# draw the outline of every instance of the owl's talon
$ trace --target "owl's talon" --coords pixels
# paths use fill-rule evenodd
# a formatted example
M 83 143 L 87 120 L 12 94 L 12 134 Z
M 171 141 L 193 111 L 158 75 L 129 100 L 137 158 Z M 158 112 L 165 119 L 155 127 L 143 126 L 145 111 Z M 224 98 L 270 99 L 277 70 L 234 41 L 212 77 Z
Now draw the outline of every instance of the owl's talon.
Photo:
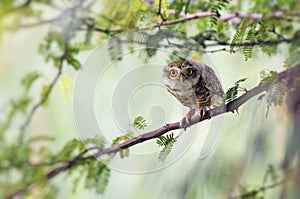
M 207 116 L 208 119 L 211 119 L 212 114 L 209 107 L 204 107 L 200 109 L 199 112 L 199 121 L 202 117 Z
M 186 115 L 180 122 L 180 127 L 184 128 L 185 131 L 187 127 L 191 126 L 191 118 L 195 113 L 196 110 L 194 109 L 190 109 L 188 113 Z
M 208 119 L 211 119 L 212 115 L 212 112 L 210 111 L 207 112 L 208 115 Z
M 191 116 L 187 115 L 180 121 L 180 125 L 185 131 L 186 129 L 187 128 L 191 126 Z
M 204 117 L 206 113 L 206 109 L 205 108 L 201 108 L 199 114 L 200 118 Z

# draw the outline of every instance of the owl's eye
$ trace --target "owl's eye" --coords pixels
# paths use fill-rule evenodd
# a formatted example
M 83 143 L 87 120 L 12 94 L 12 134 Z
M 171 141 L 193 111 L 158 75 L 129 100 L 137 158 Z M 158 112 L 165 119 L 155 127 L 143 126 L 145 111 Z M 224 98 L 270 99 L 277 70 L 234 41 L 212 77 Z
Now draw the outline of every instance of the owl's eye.
M 194 71 L 190 68 L 189 67 L 186 71 L 186 75 L 190 76 L 193 75 Z
M 175 70 L 171 70 L 170 73 L 171 76 L 174 77 L 177 75 L 177 71 Z

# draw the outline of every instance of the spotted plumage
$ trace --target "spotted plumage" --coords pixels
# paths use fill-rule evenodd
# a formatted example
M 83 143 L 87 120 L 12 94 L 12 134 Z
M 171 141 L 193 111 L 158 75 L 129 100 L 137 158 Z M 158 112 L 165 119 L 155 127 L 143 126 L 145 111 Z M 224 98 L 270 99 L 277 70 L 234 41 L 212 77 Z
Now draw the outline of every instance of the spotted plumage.
M 204 115 L 206 110 L 211 107 L 216 107 L 222 105 L 224 100 L 224 92 L 221 84 L 215 73 L 212 68 L 202 63 L 190 60 L 185 60 L 181 61 L 175 61 L 171 63 L 164 67 L 163 73 L 163 77 L 165 85 L 168 91 L 173 95 L 185 106 L 191 108 L 187 115 L 183 118 L 181 122 L 181 126 L 185 128 L 189 126 L 190 118 L 198 111 L 200 118 Z

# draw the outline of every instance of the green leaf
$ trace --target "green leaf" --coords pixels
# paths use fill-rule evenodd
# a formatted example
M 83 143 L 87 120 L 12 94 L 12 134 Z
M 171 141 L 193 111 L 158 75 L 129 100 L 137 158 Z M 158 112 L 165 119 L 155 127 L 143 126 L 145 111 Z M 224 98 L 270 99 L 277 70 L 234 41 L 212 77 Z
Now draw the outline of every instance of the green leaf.
M 240 79 L 233 84 L 238 85 L 243 82 L 244 82 L 249 78 L 244 78 Z
M 79 61 L 69 54 L 68 53 L 67 59 L 67 63 L 72 66 L 74 66 L 72 67 L 76 70 L 79 70 L 81 67 L 81 63 Z
M 31 73 L 30 73 L 22 79 L 22 85 L 27 93 L 27 91 L 28 91 L 35 80 L 38 79 L 39 76 L 40 78 L 40 74 L 37 72 L 33 72 Z
M 283 100 L 286 90 L 285 82 L 283 81 L 277 81 L 278 73 L 275 71 L 269 70 L 271 71 L 264 70 L 260 72 L 261 79 L 260 84 L 262 84 L 266 82 L 271 82 L 271 84 L 266 92 L 267 93 L 263 96 L 260 96 L 259 98 L 260 100 L 265 99 L 267 104 L 267 106 L 266 117 L 267 117 L 271 106 L 275 106 L 280 105 L 282 104 Z
M 120 135 L 122 136 L 117 137 L 113 140 L 112 145 L 116 145 L 122 143 L 120 142 L 125 141 L 133 137 L 133 133 L 131 132 L 128 133 L 124 135 Z M 120 150 L 120 152 L 119 153 L 121 158 L 127 157 L 129 154 L 129 148 L 127 148 Z
M 75 152 L 77 152 L 84 149 L 85 148 L 84 145 L 81 140 L 75 139 L 71 139 L 73 140 L 68 141 L 65 145 L 60 151 L 54 158 L 57 160 L 62 160 L 66 159 L 67 160 L 69 159 L 77 153 Z
M 147 128 L 146 120 L 141 116 L 136 117 L 134 120 L 134 124 L 133 122 L 134 127 L 137 127 L 135 128 L 142 130 L 143 128 L 144 130 L 146 126 Z
M 177 140 L 178 139 L 174 138 L 174 134 L 172 133 L 170 134 L 165 136 L 161 136 L 157 139 L 156 143 L 160 146 L 161 146 L 165 147 L 160 151 L 158 158 L 159 161 L 164 162 L 167 158 L 167 157 L 170 153 L 174 144 Z
M 271 45 L 273 46 L 269 45 L 263 45 L 261 48 L 262 52 L 269 56 L 271 56 L 277 53 L 277 49 L 278 49 L 276 45 Z
M 254 24 L 251 24 L 249 28 L 251 29 L 247 32 L 247 35 L 245 41 L 248 42 L 254 42 L 256 39 L 256 34 L 255 30 L 257 26 L 257 23 L 252 23 Z M 247 61 L 249 59 L 253 57 L 254 46 L 245 46 L 243 50 L 245 60 Z
M 43 100 L 42 106 L 47 106 L 49 104 L 49 100 L 47 94 L 48 96 L 49 90 L 49 86 L 47 85 L 43 85 L 42 90 L 40 94 L 40 99 Z
M 289 48 L 289 55 L 285 62 L 284 67 L 286 67 L 287 68 L 299 63 L 300 51 L 300 42 L 299 40 L 297 41 L 292 43 Z
M 243 20 L 232 39 L 231 43 L 232 45 L 230 47 L 230 52 L 233 52 L 235 48 L 238 48 L 239 46 L 240 45 L 236 45 L 243 42 L 243 37 L 244 37 L 248 22 L 247 20 Z
M 95 161 L 89 164 L 89 166 L 87 176 L 86 175 L 85 187 L 89 189 L 93 189 L 99 194 L 103 194 L 109 181 L 110 173 L 110 169 L 104 164 L 100 162 Z
M 161 136 L 157 139 L 156 143 L 160 146 L 166 146 L 171 143 L 176 141 L 176 138 L 174 138 L 174 134 L 172 133 L 170 134 L 165 136 Z
M 238 90 L 238 85 L 236 85 L 234 86 L 229 88 L 226 93 L 226 101 L 228 102 L 232 101 L 237 98 Z
M 31 101 L 32 100 L 28 97 L 23 97 L 25 98 L 22 98 L 17 101 L 12 101 L 13 110 L 15 111 L 19 111 L 23 113 L 24 114 L 25 114 L 28 106 Z
M 244 78 L 240 79 L 234 83 L 234 86 L 229 88 L 226 92 L 226 102 L 230 102 L 237 98 L 238 94 L 238 92 L 242 90 L 242 91 L 246 92 L 248 90 L 245 88 L 240 86 L 239 84 L 246 81 L 249 78 Z
M 277 72 L 272 70 L 268 71 L 266 70 L 264 70 L 260 72 L 260 75 L 261 79 L 260 84 L 267 82 L 271 82 L 277 79 L 278 75 L 278 73 Z
M 112 143 L 112 145 L 116 145 L 120 143 L 122 142 L 120 141 L 125 141 L 133 137 L 133 133 L 131 132 L 128 133 L 124 135 L 119 136 L 114 139 Z
M 284 99 L 285 93 L 287 89 L 286 88 L 285 83 L 284 81 L 280 81 L 278 82 L 273 82 L 269 88 L 268 89 L 266 93 L 265 99 L 266 99 L 267 106 L 266 117 L 267 117 L 271 106 L 276 106 L 281 105 Z
M 83 140 L 83 144 L 84 142 L 87 146 L 87 144 L 92 144 L 97 146 L 98 147 L 103 148 L 105 144 L 105 138 L 101 136 L 97 135 L 96 135 L 92 138 L 88 138 Z
M 226 8 L 227 4 L 231 1 L 227 0 L 217 0 L 213 1 L 210 1 L 211 11 L 215 15 L 210 18 L 211 25 L 217 25 L 218 23 L 218 16 L 219 18 L 221 14 L 220 13 L 222 9 Z

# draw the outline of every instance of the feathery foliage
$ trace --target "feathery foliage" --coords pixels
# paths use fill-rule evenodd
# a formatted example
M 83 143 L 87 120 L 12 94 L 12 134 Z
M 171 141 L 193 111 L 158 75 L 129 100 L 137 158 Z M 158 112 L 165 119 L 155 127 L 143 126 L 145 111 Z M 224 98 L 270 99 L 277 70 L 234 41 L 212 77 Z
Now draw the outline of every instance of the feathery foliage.
M 221 15 L 221 13 L 220 13 L 222 9 L 225 9 L 228 4 L 229 4 L 230 0 L 214 0 L 212 1 L 211 2 L 211 9 L 210 7 L 211 12 L 215 15 L 210 18 L 210 21 L 212 25 L 217 25 L 218 21 L 218 19 Z
M 226 101 L 227 103 L 231 101 L 232 101 L 238 97 L 238 92 L 241 91 L 245 92 L 248 90 L 244 87 L 241 87 L 240 84 L 241 83 L 247 80 L 247 78 L 243 78 L 239 80 L 234 83 L 234 86 L 230 87 L 226 92 Z
M 172 149 L 174 144 L 177 140 L 177 138 L 175 138 L 173 133 L 172 133 L 165 136 L 161 136 L 157 139 L 156 143 L 161 147 L 163 147 L 163 148 L 160 152 L 158 158 L 159 161 L 164 162 L 166 160 Z
M 266 113 L 266 117 L 267 117 L 271 106 L 278 106 L 282 104 L 286 90 L 286 82 L 284 81 L 278 81 L 277 79 L 278 73 L 275 71 L 270 70 L 270 71 L 263 70 L 262 72 L 261 70 L 261 83 L 268 82 L 272 82 L 271 86 L 269 88 L 266 93 L 266 94 L 261 95 L 259 98 L 259 100 L 263 100 L 264 99 L 267 105 L 266 107 L 267 109 Z
M 39 198 L 55 198 L 56 188 L 49 183 L 45 176 L 51 170 L 70 161 L 87 148 L 92 147 L 97 150 L 107 147 L 104 137 L 92 137 L 84 140 L 72 139 L 66 142 L 57 153 L 51 148 L 57 144 L 57 139 L 52 139 L 52 135 L 44 137 L 35 137 L 33 131 L 40 128 L 28 128 L 37 111 L 46 106 L 53 100 L 51 89 L 55 88 L 61 74 L 82 70 L 81 58 L 85 55 L 84 51 L 94 49 L 96 43 L 100 43 L 108 46 L 110 59 L 114 61 L 122 60 L 122 55 L 128 51 L 133 54 L 136 49 L 142 49 L 140 58 L 145 63 L 153 58 L 161 58 L 167 62 L 189 58 L 196 53 L 202 54 L 216 52 L 242 53 L 246 61 L 261 56 L 272 57 L 279 55 L 286 56 L 283 51 L 288 49 L 285 67 L 290 67 L 299 63 L 300 49 L 299 11 L 300 7 L 299 1 L 294 0 L 288 1 L 284 0 L 268 1 L 254 0 L 246 1 L 238 0 L 234 1 L 226 0 L 200 1 L 168 0 L 132 0 L 78 1 L 72 0 L 61 2 L 50 0 L 35 1 L 31 0 L 22 1 L 8 0 L 1 0 L 0 5 L 0 42 L 6 42 L 7 34 L 17 35 L 28 30 L 43 30 L 38 34 L 44 34 L 43 38 L 35 49 L 44 60 L 45 69 L 32 71 L 24 75 L 21 79 L 22 90 L 1 106 L 0 131 L 0 144 L 1 148 L 0 159 L 0 198 L 25 185 L 25 191 L 16 197 L 33 198 L 35 190 L 29 189 L 31 183 L 37 182 Z M 88 159 L 80 161 L 77 166 L 65 172 L 66 178 L 74 177 L 74 187 L 79 186 L 79 181 L 85 180 L 84 187 L 95 190 L 99 194 L 103 193 L 110 177 L 110 170 L 107 165 L 110 159 L 100 162 L 96 160 Z M 266 100 L 267 115 L 271 106 L 282 105 L 286 89 L 286 81 L 277 82 L 277 71 L 262 71 L 261 76 L 261 84 L 268 81 L 272 84 L 264 95 L 259 96 L 259 100 Z M 172 134 L 157 138 L 158 147 L 163 147 L 158 158 L 161 161 L 165 161 L 178 137 Z M 247 78 L 242 78 L 226 91 L 226 102 L 230 102 L 238 97 L 241 92 L 247 92 L 246 88 L 240 86 Z M 242 188 L 241 194 L 252 192 L 251 198 L 266 197 L 259 191 L 259 187 L 251 187 L 247 185 Z M 134 130 L 144 130 L 147 126 L 147 121 L 140 116 L 133 120 Z M 133 133 L 129 132 L 114 139 L 112 145 L 120 144 L 133 137 Z M 267 170 L 274 183 L 278 181 L 278 171 L 271 167 Z M 129 156 L 129 148 L 121 150 L 119 154 L 122 158 Z M 50 70 L 57 71 L 57 75 L 49 82 Z M 160 57 L 160 49 L 168 53 L 167 57 Z M 4 71 L 10 63 L 3 61 Z M 161 14 L 157 13 L 159 3 Z M 27 51 L 27 46 L 19 49 Z M 89 157 L 87 152 L 82 158 Z M 118 33 L 128 31 L 120 36 Z M 206 16 L 210 11 L 213 15 Z
M 146 120 L 141 116 L 139 116 L 134 119 L 134 123 L 133 123 L 136 128 L 141 130 L 146 129 L 144 128 L 148 126 L 147 125 Z

